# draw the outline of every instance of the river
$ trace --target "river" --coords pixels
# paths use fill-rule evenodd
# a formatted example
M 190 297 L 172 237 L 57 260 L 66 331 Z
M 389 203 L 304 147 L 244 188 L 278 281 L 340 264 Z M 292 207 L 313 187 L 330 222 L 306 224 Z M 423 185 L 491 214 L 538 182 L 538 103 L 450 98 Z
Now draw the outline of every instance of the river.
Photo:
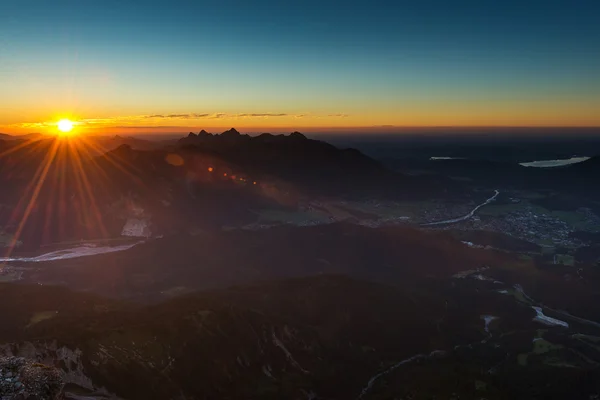
M 99 247 L 85 246 L 81 246 L 55 251 L 32 257 L 19 257 L 15 256 L 11 257 L 0 257 L 0 262 L 39 262 L 60 260 L 90 256 L 109 253 L 127 250 L 143 242 L 142 241 L 131 244 L 116 246 L 105 246 Z
M 491 197 L 487 199 L 484 203 L 482 203 L 477 206 L 466 215 L 458 218 L 452 219 L 421 224 L 421 226 L 429 226 L 447 224 L 455 223 L 463 221 L 473 217 L 474 213 L 482 207 L 494 201 L 500 193 L 498 190 L 495 190 L 495 194 Z

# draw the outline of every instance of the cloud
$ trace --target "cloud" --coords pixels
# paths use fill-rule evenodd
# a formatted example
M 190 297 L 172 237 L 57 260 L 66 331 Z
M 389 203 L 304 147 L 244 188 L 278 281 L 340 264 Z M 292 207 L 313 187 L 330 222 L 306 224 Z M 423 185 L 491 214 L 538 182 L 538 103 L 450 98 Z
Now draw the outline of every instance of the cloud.
M 111 129 L 180 129 L 183 127 L 174 125 L 173 126 L 153 125 L 144 126 L 142 125 L 124 125 L 122 126 L 110 126 Z
M 201 119 L 205 118 L 214 119 L 225 118 L 229 117 L 234 118 L 239 117 L 250 118 L 254 117 L 258 118 L 269 117 L 283 117 L 289 115 L 285 113 L 243 113 L 237 114 L 215 113 L 211 114 L 207 113 L 188 113 L 186 114 L 156 114 L 152 115 L 138 116 L 138 118 L 143 119 Z
M 34 129 L 38 128 L 42 128 L 52 126 L 56 126 L 56 122 L 49 123 L 51 122 L 36 122 L 32 123 L 21 123 L 11 125 L 14 126 L 21 128 Z
M 188 121 L 205 119 L 250 118 L 275 118 L 279 117 L 302 118 L 346 118 L 349 114 L 338 113 L 325 115 L 321 115 L 309 113 L 293 114 L 264 112 L 266 113 L 241 113 L 233 114 L 220 112 L 218 113 L 189 113 L 157 114 L 150 114 L 119 116 L 99 118 L 87 118 L 77 119 L 75 123 L 78 125 L 91 128 L 100 128 L 104 127 L 117 128 L 132 128 L 145 127 L 149 124 L 156 123 L 158 127 L 161 121 L 168 123 L 160 126 L 166 126 L 171 121 L 183 120 Z M 26 122 L 11 125 L 19 128 L 36 129 L 54 127 L 57 121 L 53 121 L 39 122 Z
M 282 113 L 253 113 L 251 114 L 237 114 L 238 117 L 279 117 L 288 116 L 288 114 Z
M 190 113 L 186 114 L 159 114 L 143 116 L 144 119 L 152 119 L 156 118 L 165 119 L 197 119 L 206 118 L 211 116 L 211 114 L 205 113 L 199 114 L 201 113 Z

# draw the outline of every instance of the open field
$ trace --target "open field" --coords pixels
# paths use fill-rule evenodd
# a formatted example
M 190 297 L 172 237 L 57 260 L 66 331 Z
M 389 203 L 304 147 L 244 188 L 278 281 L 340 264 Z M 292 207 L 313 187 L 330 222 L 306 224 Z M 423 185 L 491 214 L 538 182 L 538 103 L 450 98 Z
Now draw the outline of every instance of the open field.
M 560 264 L 568 266 L 574 266 L 575 264 L 575 259 L 573 256 L 565 254 L 556 254 L 555 257 L 555 262 L 556 264 Z
M 30 327 L 34 325 L 43 321 L 51 319 L 56 317 L 58 313 L 59 312 L 54 310 L 52 311 L 43 311 L 34 313 L 31 317 L 29 323 L 26 327 Z

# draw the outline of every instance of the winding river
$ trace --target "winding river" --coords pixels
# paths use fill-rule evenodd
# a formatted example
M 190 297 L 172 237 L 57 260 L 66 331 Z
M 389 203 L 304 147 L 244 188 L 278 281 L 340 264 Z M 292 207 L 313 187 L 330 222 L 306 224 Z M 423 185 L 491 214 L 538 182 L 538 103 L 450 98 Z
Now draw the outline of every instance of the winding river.
M 19 257 L 15 256 L 11 257 L 0 257 L 0 262 L 40 262 L 60 260 L 83 257 L 109 253 L 127 250 L 143 242 L 143 241 L 135 243 L 117 246 L 105 246 L 99 247 L 85 246 L 85 245 L 72 248 L 55 251 L 32 257 Z
M 455 223 L 463 221 L 468 219 L 474 216 L 475 212 L 484 206 L 496 200 L 497 196 L 501 193 L 497 190 L 495 190 L 495 194 L 491 197 L 487 199 L 484 203 L 482 203 L 477 206 L 466 215 L 458 218 L 446 220 L 427 223 L 421 224 L 421 226 L 431 226 L 438 225 Z

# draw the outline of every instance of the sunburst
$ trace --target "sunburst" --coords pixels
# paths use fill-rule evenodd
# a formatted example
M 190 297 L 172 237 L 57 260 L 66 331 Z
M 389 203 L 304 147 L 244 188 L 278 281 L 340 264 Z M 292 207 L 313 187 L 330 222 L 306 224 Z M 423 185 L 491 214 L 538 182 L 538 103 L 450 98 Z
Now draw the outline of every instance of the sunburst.
M 57 127 L 59 131 L 59 136 L 70 136 L 73 134 L 73 130 L 74 124 L 71 120 L 67 119 L 62 119 L 57 122 Z

